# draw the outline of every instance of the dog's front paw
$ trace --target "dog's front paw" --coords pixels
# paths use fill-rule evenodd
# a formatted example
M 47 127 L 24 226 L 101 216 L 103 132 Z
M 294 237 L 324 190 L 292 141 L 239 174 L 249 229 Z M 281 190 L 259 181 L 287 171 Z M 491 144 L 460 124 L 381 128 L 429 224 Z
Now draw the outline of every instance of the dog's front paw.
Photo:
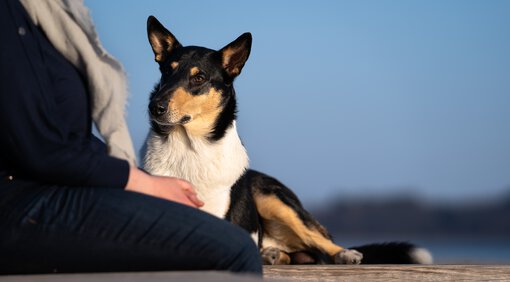
M 277 248 L 271 247 L 267 247 L 269 248 L 264 248 L 261 252 L 261 257 L 264 265 L 270 265 L 289 264 L 290 260 L 289 256 L 282 252 Z
M 361 252 L 359 252 L 355 250 L 345 249 L 336 254 L 334 258 L 335 264 L 360 264 L 362 260 L 363 256 Z

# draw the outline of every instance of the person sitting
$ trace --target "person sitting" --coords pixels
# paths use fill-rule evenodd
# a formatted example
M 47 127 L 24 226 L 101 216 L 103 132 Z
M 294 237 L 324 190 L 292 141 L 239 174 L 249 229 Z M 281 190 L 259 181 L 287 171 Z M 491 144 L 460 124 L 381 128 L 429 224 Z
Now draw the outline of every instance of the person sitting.
M 123 113 L 126 89 L 122 67 L 102 49 L 86 10 L 80 1 L 6 0 L 0 2 L 0 125 L 2 131 L 0 135 L 0 274 L 26 273 L 180 270 L 225 270 L 260 274 L 262 270 L 258 249 L 248 233 L 234 225 L 198 210 L 203 203 L 198 199 L 191 184 L 181 179 L 149 175 L 136 167 L 134 155 Z M 106 144 L 92 134 L 92 121 L 96 124 Z

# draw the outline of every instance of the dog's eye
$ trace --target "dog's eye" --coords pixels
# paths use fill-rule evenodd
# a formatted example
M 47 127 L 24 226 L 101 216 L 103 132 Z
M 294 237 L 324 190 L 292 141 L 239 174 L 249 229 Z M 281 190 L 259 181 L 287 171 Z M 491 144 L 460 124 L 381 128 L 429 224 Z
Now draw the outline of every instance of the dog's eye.
M 206 78 L 204 74 L 198 73 L 200 74 L 195 75 L 192 77 L 191 78 L 191 83 L 194 85 L 199 85 L 205 82 L 206 80 Z

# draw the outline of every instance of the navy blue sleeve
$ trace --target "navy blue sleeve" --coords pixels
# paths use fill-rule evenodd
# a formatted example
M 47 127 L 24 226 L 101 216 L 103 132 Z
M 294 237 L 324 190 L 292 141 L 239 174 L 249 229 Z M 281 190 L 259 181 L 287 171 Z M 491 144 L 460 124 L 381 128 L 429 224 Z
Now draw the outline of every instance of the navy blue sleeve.
M 54 98 L 51 79 L 45 71 L 45 63 L 33 34 L 37 28 L 25 18 L 24 20 L 19 18 L 20 11 L 15 9 L 16 1 L 2 1 L 0 16 L 0 140 L 3 165 L 8 164 L 8 168 L 18 171 L 25 177 L 41 182 L 74 186 L 82 186 L 122 188 L 126 185 L 129 174 L 129 162 L 109 156 L 96 148 L 93 138 L 76 138 L 62 123 L 62 119 Z

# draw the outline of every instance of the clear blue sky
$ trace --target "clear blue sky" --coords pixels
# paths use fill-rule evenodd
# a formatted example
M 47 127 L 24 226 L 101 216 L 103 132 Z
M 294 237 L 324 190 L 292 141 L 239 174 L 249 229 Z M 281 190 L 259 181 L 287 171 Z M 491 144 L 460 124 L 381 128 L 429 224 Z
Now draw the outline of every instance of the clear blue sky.
M 130 103 L 128 109 L 128 122 L 137 150 L 142 146 L 149 127 L 146 111 L 149 92 L 159 76 L 146 35 L 146 17 L 153 14 L 185 45 L 197 45 L 219 49 L 245 31 L 251 31 L 254 37 L 251 56 L 236 84 L 240 109 L 239 122 L 240 134 L 250 154 L 252 167 L 277 177 L 290 187 L 309 205 L 339 195 L 365 195 L 376 196 L 398 193 L 415 194 L 431 200 L 460 200 L 481 197 L 495 197 L 504 191 L 510 191 L 510 1 L 195 1 L 120 1 L 86 0 L 104 46 L 125 65 L 130 84 Z

